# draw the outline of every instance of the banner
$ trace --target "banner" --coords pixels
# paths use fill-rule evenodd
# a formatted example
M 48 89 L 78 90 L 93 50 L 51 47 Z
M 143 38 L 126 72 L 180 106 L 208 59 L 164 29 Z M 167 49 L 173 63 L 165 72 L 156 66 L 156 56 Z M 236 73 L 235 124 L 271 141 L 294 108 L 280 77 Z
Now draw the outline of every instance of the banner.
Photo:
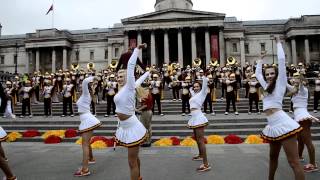
M 137 45 L 137 40 L 135 39 L 130 39 L 129 42 L 129 47 L 131 48 L 135 48 Z
M 211 57 L 214 58 L 218 59 L 218 60 L 220 59 L 219 54 L 218 38 L 218 35 L 211 35 Z

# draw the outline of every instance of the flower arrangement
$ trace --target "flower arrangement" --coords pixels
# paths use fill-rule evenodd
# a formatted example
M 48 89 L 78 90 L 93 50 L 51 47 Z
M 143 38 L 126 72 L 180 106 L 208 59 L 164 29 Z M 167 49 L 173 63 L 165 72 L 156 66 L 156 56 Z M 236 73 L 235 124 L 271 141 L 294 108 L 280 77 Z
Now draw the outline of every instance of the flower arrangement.
M 227 136 L 224 138 L 224 141 L 228 144 L 241 144 L 243 142 L 241 138 L 238 136 L 231 134 Z
M 60 143 L 62 140 L 62 138 L 58 136 L 54 135 L 52 135 L 48 136 L 46 139 L 45 137 L 44 143 L 47 144 L 53 144 Z
M 28 137 L 33 137 L 40 136 L 40 132 L 37 130 L 28 130 L 24 132 L 23 133 L 23 137 L 30 138 Z
M 261 135 L 250 135 L 246 138 L 245 143 L 248 144 L 263 144 L 263 139 L 259 136 Z
M 6 140 L 7 142 L 11 142 L 15 141 L 20 138 L 23 137 L 21 136 L 23 135 L 18 132 L 14 131 L 14 132 L 9 133 Z
M 65 132 L 65 137 L 68 138 L 72 138 L 78 136 L 78 134 L 76 130 L 74 129 L 67 129 Z
M 211 135 L 207 137 L 208 144 L 225 144 L 224 138 L 222 136 L 216 135 Z

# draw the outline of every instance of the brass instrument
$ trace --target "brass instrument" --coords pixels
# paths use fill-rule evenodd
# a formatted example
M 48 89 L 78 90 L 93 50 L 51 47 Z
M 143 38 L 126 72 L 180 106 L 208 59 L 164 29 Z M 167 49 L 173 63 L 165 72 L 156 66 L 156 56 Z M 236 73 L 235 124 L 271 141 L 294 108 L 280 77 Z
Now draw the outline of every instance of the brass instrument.
M 192 65 L 193 68 L 199 68 L 200 67 L 202 62 L 200 58 L 197 58 L 193 60 Z
M 80 67 L 78 63 L 73 63 L 71 64 L 71 68 L 73 71 L 77 71 L 79 68 Z
M 87 65 L 87 69 L 90 71 L 93 71 L 95 67 L 95 64 L 91 62 L 90 61 Z
M 116 59 L 112 59 L 111 64 L 110 62 L 109 67 L 112 69 L 116 69 L 116 68 L 118 64 L 118 60 Z
M 209 64 L 210 67 L 217 67 L 218 65 L 218 60 L 215 58 L 211 58 Z
M 231 56 L 227 58 L 227 65 L 231 65 L 231 66 L 236 64 L 236 59 L 232 56 Z

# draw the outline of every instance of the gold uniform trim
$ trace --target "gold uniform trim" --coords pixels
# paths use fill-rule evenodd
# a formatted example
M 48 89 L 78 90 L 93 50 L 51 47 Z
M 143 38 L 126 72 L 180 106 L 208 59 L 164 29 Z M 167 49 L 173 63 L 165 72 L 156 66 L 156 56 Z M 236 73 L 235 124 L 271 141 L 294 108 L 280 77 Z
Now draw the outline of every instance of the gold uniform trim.
M 148 136 L 148 132 L 147 130 L 145 134 L 140 140 L 130 143 L 126 143 L 122 142 L 116 138 L 116 135 L 115 138 L 116 143 L 120 145 L 120 146 L 129 147 L 127 148 L 132 147 L 139 145 L 143 142 L 145 141 L 145 140 Z
M 6 137 L 0 138 L 0 142 L 5 141 L 8 137 L 8 135 L 4 136 Z
M 298 128 L 291 131 L 278 137 L 269 137 L 267 136 L 262 133 L 261 134 L 261 138 L 266 139 L 264 140 L 275 141 L 279 141 L 287 138 L 291 136 L 295 135 L 299 132 L 303 130 L 303 128 L 302 127 L 298 127 Z
M 188 125 L 189 130 L 190 129 L 194 129 L 207 126 L 210 124 L 208 122 L 206 123 L 195 126 L 190 126 Z
M 78 132 L 79 133 L 81 133 L 79 134 L 83 133 L 94 130 L 95 129 L 102 125 L 101 121 L 100 123 L 96 125 L 86 129 L 80 131 L 79 129 Z

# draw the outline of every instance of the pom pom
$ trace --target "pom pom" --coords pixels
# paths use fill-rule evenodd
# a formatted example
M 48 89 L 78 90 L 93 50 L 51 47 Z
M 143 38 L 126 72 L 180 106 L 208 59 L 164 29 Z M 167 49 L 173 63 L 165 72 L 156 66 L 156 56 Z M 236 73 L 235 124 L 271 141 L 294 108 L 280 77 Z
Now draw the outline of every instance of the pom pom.
M 176 146 L 180 145 L 180 139 L 176 137 L 172 137 L 170 138 L 172 142 L 173 147 L 174 146 Z
M 80 137 L 75 143 L 79 145 L 83 144 L 82 143 L 82 137 Z
M 65 132 L 65 137 L 67 138 L 71 138 L 79 136 L 78 135 L 76 130 L 74 129 L 67 129 Z
M 196 141 L 192 138 L 190 137 L 185 138 L 181 143 L 180 142 L 181 146 L 196 146 L 197 145 Z
M 172 146 L 172 140 L 169 138 L 163 138 L 159 140 L 154 143 L 154 146 L 166 147 L 167 146 Z
M 96 141 L 91 144 L 92 149 L 105 149 L 107 146 L 105 142 L 101 140 L 98 140 Z
M 246 138 L 245 143 L 248 144 L 263 144 L 263 139 L 258 135 L 250 135 Z
M 228 135 L 228 136 L 224 138 L 224 141 L 228 144 L 241 144 L 243 142 L 241 138 L 235 135 L 231 134 L 232 135 Z
M 225 142 L 222 136 L 215 135 L 211 135 L 207 137 L 208 144 L 225 144 Z
M 23 137 L 29 138 L 27 137 L 33 137 L 40 136 L 40 132 L 37 130 L 28 130 L 24 132 L 23 133 Z
M 50 131 L 46 131 L 42 136 L 43 139 L 47 139 L 48 137 L 52 135 L 60 137 L 61 139 L 64 138 L 65 134 L 65 130 L 48 130 Z
M 62 140 L 62 138 L 58 136 L 52 135 L 51 135 L 47 137 L 44 142 L 46 144 L 53 144 L 60 143 Z
M 7 142 L 11 142 L 15 141 L 20 138 L 23 137 L 21 136 L 23 135 L 18 132 L 14 131 L 14 132 L 9 133 L 6 140 Z

